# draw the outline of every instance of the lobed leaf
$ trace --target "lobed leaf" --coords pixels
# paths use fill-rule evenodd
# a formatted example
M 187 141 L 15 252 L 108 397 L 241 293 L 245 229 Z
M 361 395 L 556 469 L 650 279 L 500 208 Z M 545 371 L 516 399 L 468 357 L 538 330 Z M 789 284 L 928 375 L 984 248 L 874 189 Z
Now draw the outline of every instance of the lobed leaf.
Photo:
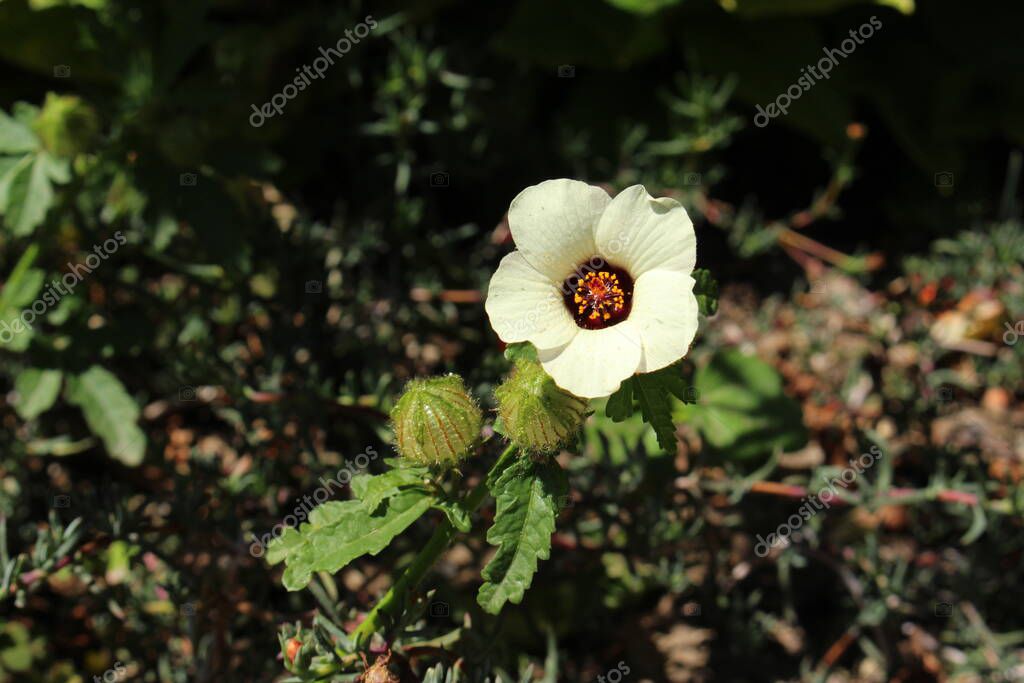
M 378 475 L 361 474 L 353 478 L 351 485 L 353 495 L 362 501 L 367 512 L 372 513 L 378 509 L 385 499 L 392 497 L 404 490 L 411 488 L 419 488 L 425 490 L 424 480 L 430 477 L 429 468 L 421 466 L 405 466 L 390 469 Z
M 539 560 L 550 557 L 551 536 L 555 529 L 555 520 L 558 513 L 558 502 L 568 491 L 566 475 L 552 458 L 541 464 L 529 459 L 521 459 L 509 467 L 493 483 L 492 492 L 497 502 L 495 521 L 487 535 L 488 542 L 498 547 L 497 552 L 482 572 L 484 582 L 478 593 L 478 603 L 490 614 L 498 614 L 506 602 L 520 603 L 536 572 Z
M 329 501 L 314 509 L 309 516 L 309 520 L 297 529 L 291 528 L 270 543 L 267 552 L 267 559 L 272 565 L 284 561 L 287 566 L 282 579 L 284 586 L 290 591 L 299 590 L 308 584 L 314 571 L 334 573 L 362 555 L 375 555 L 389 545 L 391 541 L 430 508 L 434 501 L 433 497 L 420 489 L 408 489 L 388 498 L 376 513 L 370 513 L 362 500 Z
M 698 302 L 698 309 L 700 314 L 707 317 L 712 316 L 716 313 L 718 308 L 719 288 L 718 283 L 707 269 L 697 269 L 691 274 L 695 281 L 694 293 Z
M 654 372 L 636 375 L 623 382 L 619 390 L 610 396 L 606 405 L 605 414 L 615 422 L 622 422 L 634 414 L 637 406 L 640 410 L 644 421 L 652 426 L 657 437 L 659 445 L 668 452 L 675 452 L 677 440 L 675 430 L 672 395 L 685 402 L 691 400 L 691 389 L 684 378 L 679 363 Z

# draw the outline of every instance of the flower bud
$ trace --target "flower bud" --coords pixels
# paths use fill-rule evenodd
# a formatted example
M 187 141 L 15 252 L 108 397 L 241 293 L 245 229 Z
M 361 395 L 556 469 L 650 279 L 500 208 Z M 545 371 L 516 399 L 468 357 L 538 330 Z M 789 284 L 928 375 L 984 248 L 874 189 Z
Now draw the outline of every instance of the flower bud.
M 286 643 L 286 648 L 285 655 L 288 662 L 294 662 L 296 656 L 302 647 L 303 643 L 293 636 L 292 638 L 288 639 Z
M 510 376 L 495 391 L 499 412 L 508 438 L 521 448 L 530 452 L 541 453 L 553 451 L 572 442 L 581 426 L 587 410 L 588 402 L 560 388 L 536 361 L 528 360 L 519 360 Z
M 458 375 L 450 374 L 445 376 L 411 380 L 391 413 L 396 439 L 396 447 L 401 456 L 421 464 L 450 468 L 468 455 L 478 439 L 482 425 L 482 414 Z
M 89 150 L 99 134 L 100 124 L 96 111 L 77 96 L 48 93 L 41 111 L 32 125 L 34 130 L 47 150 L 58 157 L 71 157 Z
M 317 651 L 315 638 L 309 638 L 299 639 L 303 636 L 301 629 L 296 631 L 290 637 L 286 637 L 286 633 L 280 633 L 279 637 L 285 664 L 285 668 L 292 672 L 297 673 L 308 669 Z

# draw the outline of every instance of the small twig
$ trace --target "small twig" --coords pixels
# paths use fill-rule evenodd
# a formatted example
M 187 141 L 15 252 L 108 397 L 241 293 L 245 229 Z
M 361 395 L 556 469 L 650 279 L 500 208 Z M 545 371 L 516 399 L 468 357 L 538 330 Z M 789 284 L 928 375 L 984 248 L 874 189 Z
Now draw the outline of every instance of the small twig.
M 323 399 L 329 409 L 356 416 L 368 417 L 375 420 L 386 421 L 390 418 L 386 413 L 370 406 L 366 406 L 340 403 L 329 399 Z M 250 390 L 246 390 L 245 394 L 247 399 L 257 404 L 271 404 L 290 400 L 291 395 L 280 392 L 273 392 Z
M 832 667 L 842 656 L 860 633 L 860 627 L 855 624 L 849 627 L 829 648 L 823 656 L 817 667 L 820 673 Z
M 473 289 L 451 290 L 442 290 L 436 293 L 428 288 L 417 287 L 410 290 L 409 295 L 412 300 L 418 302 L 427 302 L 436 299 L 447 302 L 456 303 L 479 303 L 483 298 L 482 294 L 479 290 Z
M 795 248 L 828 262 L 841 269 L 846 270 L 855 258 L 829 247 L 787 227 L 779 226 L 778 241 L 781 245 Z M 868 257 L 865 267 L 870 270 L 880 267 L 881 261 L 877 253 Z
M 899 505 L 909 504 L 915 501 L 903 499 L 928 500 L 935 500 L 947 503 L 956 503 L 972 506 L 985 505 L 976 494 L 952 489 L 943 489 L 933 492 L 926 490 L 894 487 L 889 489 L 886 496 L 882 497 L 881 501 Z M 792 485 L 768 481 L 754 482 L 748 487 L 751 492 L 778 496 L 795 499 L 800 499 L 812 494 L 808 488 L 798 485 Z M 850 505 L 863 502 L 855 497 L 850 501 L 845 501 L 837 497 L 838 504 Z
M 992 634 L 974 605 L 971 602 L 963 601 L 960 606 L 962 611 L 972 625 L 978 632 L 983 644 L 983 651 L 987 662 L 991 668 L 995 669 L 999 667 L 1000 659 L 998 652 L 999 648 Z

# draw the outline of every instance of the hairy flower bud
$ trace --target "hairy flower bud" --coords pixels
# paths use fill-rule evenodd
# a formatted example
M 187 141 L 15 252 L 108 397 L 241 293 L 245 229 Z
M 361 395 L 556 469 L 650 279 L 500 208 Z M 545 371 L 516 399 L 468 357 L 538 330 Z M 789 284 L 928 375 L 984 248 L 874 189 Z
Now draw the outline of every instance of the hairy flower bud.
M 495 391 L 499 412 L 509 439 L 522 449 L 538 453 L 549 452 L 570 444 L 581 427 L 589 402 L 559 388 L 538 362 L 530 360 L 519 360 L 510 376 Z
M 396 439 L 396 447 L 401 456 L 421 464 L 451 467 L 468 455 L 478 439 L 482 424 L 481 411 L 467 391 L 461 377 L 451 374 L 446 376 L 411 380 L 391 413 Z

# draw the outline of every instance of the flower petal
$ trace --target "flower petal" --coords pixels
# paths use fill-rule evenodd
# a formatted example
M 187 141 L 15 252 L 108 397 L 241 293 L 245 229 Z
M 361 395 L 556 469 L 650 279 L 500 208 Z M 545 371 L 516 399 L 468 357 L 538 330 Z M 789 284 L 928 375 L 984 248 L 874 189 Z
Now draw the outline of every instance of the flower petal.
M 578 328 L 565 306 L 562 293 L 551 279 L 534 269 L 519 251 L 505 255 L 490 281 L 485 306 L 492 327 L 501 339 L 507 343 L 530 341 L 539 349 L 565 346 L 574 336 Z
M 642 373 L 652 372 L 667 366 L 685 356 L 695 336 L 698 326 L 698 304 L 693 290 L 695 282 L 691 276 L 677 271 L 657 269 L 645 272 L 635 282 L 632 308 L 629 320 L 638 327 L 643 343 L 643 352 L 638 371 Z
M 598 330 L 580 329 L 574 338 L 563 348 L 538 351 L 538 356 L 544 369 L 562 389 L 583 398 L 595 398 L 607 396 L 615 392 L 623 381 L 635 373 L 641 360 L 642 350 L 641 336 L 638 328 L 630 319 L 616 325 Z
M 696 261 L 696 238 L 692 222 L 683 207 L 672 198 L 652 198 L 643 186 L 635 185 L 625 189 L 616 196 L 601 215 L 595 235 L 598 253 L 611 263 L 626 268 L 635 279 L 654 268 L 673 270 L 688 273 L 692 272 Z
M 508 214 L 510 230 L 517 247 L 529 263 L 555 281 L 562 281 L 580 264 L 597 254 L 594 232 L 602 212 L 611 200 L 603 189 L 578 181 L 566 179 L 546 180 L 525 189 L 512 201 Z

